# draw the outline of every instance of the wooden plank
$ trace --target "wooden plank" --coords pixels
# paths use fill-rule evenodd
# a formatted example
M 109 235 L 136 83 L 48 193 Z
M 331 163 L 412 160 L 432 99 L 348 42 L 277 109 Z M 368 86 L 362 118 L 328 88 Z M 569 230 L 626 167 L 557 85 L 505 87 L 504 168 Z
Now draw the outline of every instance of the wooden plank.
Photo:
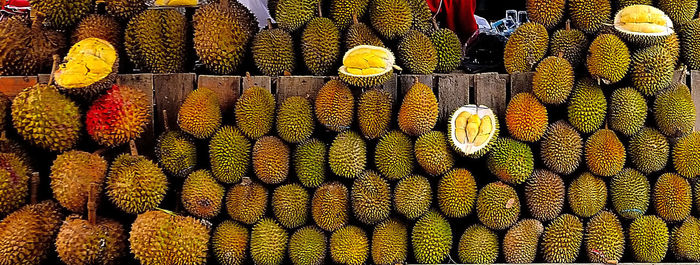
M 518 72 L 510 75 L 510 93 L 511 97 L 519 93 L 526 92 L 532 92 L 532 84 L 534 72 Z
M 439 109 L 439 123 L 443 124 L 457 108 L 458 108 L 469 103 L 470 85 L 472 79 L 472 75 L 466 74 L 446 74 L 442 75 L 437 75 L 438 80 L 437 82 Z
M 36 84 L 38 80 L 36 76 L 0 76 L 0 92 L 12 99 L 19 93 L 25 89 L 25 88 L 30 87 Z
M 50 74 L 39 74 L 38 77 L 38 82 L 41 83 L 48 83 L 48 82 L 50 78 Z
M 243 76 L 242 78 L 241 93 L 253 85 L 265 88 L 269 91 L 273 92 L 274 93 L 272 84 L 273 82 L 273 78 L 269 76 L 250 76 L 250 78 Z
M 180 73 L 176 74 L 153 74 L 154 91 L 156 106 L 155 124 L 163 124 L 163 110 L 167 110 L 168 114 L 168 123 L 171 128 L 177 128 L 177 114 L 180 107 L 190 92 L 194 91 L 195 85 L 195 81 L 196 75 L 193 73 Z
M 398 78 L 399 83 L 398 92 L 400 98 L 403 98 L 403 94 L 404 96 L 412 86 L 414 84 L 414 80 L 417 78 L 419 82 L 424 84 L 431 88 L 434 88 L 434 75 L 400 75 Z
M 240 95 L 241 76 L 222 76 L 200 75 L 197 80 L 198 88 L 207 88 L 212 90 L 217 93 L 223 117 L 224 120 L 233 120 L 234 116 L 234 110 L 236 101 Z
M 399 106 L 401 102 L 399 101 L 398 88 L 398 79 L 397 74 L 393 74 L 391 78 L 385 83 L 381 86 L 381 89 L 389 93 L 392 97 L 394 105 L 395 108 Z
M 695 71 L 691 71 L 690 78 L 690 82 L 691 96 L 693 100 L 695 106 L 696 120 L 695 127 L 695 131 L 700 131 L 700 71 L 694 70 Z
M 507 84 L 506 79 L 495 73 L 484 73 L 474 75 L 475 103 L 481 105 L 486 105 L 496 112 L 497 116 L 504 116 L 507 104 L 506 94 Z
M 674 83 L 679 82 L 680 82 L 687 85 L 688 80 L 687 71 L 682 69 L 680 70 L 675 70 L 674 72 L 673 79 L 672 79 Z
M 327 77 L 317 76 L 280 76 L 278 80 L 276 93 L 277 97 L 277 104 L 280 105 L 287 97 L 298 96 L 306 97 L 312 100 L 316 98 L 316 95 L 326 82 Z
M 154 147 L 157 136 L 155 133 L 157 127 L 161 130 L 163 130 L 162 123 L 159 128 L 155 123 L 155 115 L 154 108 L 155 104 L 153 84 L 153 74 L 127 74 L 125 75 L 118 75 L 116 82 L 118 86 L 125 86 L 138 89 L 144 92 L 148 100 L 151 104 L 149 110 L 150 117 L 148 122 L 144 131 L 136 142 L 140 152 L 150 155 Z

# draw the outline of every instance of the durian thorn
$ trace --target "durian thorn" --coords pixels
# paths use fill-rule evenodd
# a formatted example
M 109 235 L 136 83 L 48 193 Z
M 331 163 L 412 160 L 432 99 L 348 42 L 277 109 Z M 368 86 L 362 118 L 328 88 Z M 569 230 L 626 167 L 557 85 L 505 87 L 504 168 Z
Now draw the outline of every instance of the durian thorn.
M 30 200 L 31 204 L 36 204 L 38 201 L 38 193 L 40 182 L 39 172 L 32 172 L 30 181 L 31 183 L 31 187 Z
M 95 225 L 96 224 L 96 220 L 97 200 L 98 196 L 99 184 L 96 182 L 91 182 L 89 188 L 88 199 L 87 203 L 88 221 L 91 225 Z
M 355 13 L 353 13 L 352 18 L 353 24 L 355 24 L 355 25 L 359 23 L 359 21 L 357 17 L 357 14 Z
M 54 75 L 58 67 L 58 62 L 59 64 L 60 57 L 58 54 L 54 54 L 53 57 L 53 63 L 52 68 L 49 79 L 48 84 L 49 85 L 51 85 L 53 83 L 54 79 Z
M 130 140 L 129 144 L 130 150 L 131 155 L 134 156 L 138 156 L 138 151 L 134 140 Z
M 165 132 L 170 131 L 170 130 L 168 122 L 167 110 L 164 109 L 162 112 L 163 118 L 163 124 Z

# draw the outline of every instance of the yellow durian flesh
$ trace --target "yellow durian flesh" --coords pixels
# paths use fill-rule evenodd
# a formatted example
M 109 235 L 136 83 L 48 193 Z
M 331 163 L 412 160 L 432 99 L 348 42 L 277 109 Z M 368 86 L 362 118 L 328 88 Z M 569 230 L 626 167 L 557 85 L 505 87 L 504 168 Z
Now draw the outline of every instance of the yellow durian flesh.
M 617 29 L 629 33 L 656 34 L 670 34 L 673 32 L 673 28 L 671 20 L 664 12 L 657 8 L 646 5 L 631 5 L 619 11 L 615 18 L 614 24 Z
M 394 65 L 395 59 L 390 50 L 381 47 L 368 45 L 359 45 L 348 51 L 343 58 L 343 66 L 338 70 L 350 75 L 367 76 L 371 76 L 384 74 L 391 70 Z
M 466 154 L 472 154 L 477 152 L 481 149 L 486 147 L 491 140 L 496 136 L 495 114 L 487 106 L 466 105 L 455 111 L 450 120 L 450 133 L 452 144 Z
M 113 67 L 117 59 L 117 53 L 115 48 L 108 42 L 104 40 L 96 38 L 87 38 L 73 45 L 64 59 L 65 63 L 61 64 L 55 75 L 55 80 L 59 86 L 69 88 L 76 88 L 85 87 L 95 83 L 105 78 L 114 71 Z

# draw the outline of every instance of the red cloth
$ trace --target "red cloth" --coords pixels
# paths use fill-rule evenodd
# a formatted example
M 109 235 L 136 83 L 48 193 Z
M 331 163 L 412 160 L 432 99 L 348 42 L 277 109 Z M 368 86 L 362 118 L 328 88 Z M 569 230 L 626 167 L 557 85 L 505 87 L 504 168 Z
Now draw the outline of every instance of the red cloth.
M 440 6 L 440 2 L 442 1 L 442 6 L 439 11 L 438 17 L 444 22 L 446 27 L 456 32 L 461 39 L 464 40 L 470 37 L 478 28 L 474 15 L 476 7 L 476 0 L 426 0 L 432 12 L 437 13 Z

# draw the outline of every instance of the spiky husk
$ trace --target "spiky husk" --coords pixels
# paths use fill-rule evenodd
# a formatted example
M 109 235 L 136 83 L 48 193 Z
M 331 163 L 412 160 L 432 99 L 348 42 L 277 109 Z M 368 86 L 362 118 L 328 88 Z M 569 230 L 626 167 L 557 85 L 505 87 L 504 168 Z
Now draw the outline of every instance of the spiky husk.
M 106 174 L 108 164 L 100 155 L 76 150 L 72 150 L 58 155 L 51 168 L 51 186 L 54 197 L 63 207 L 73 212 L 80 213 L 85 213 L 91 185 L 98 184 L 98 194 L 101 193 Z
M 139 137 L 144 131 L 149 120 L 152 106 L 144 92 L 140 90 L 126 86 L 117 86 L 115 85 L 104 95 L 96 100 L 92 105 L 87 112 L 85 124 L 88 133 L 94 141 L 102 145 L 112 147 L 122 145 Z
M 129 242 L 131 252 L 137 260 L 144 264 L 182 264 L 201 265 L 206 264 L 210 234 L 209 228 L 203 223 L 192 217 L 181 216 L 171 213 L 158 210 L 154 210 L 139 214 L 136 218 L 131 227 Z
M 155 163 L 148 159 L 142 156 L 127 154 L 121 154 L 112 162 L 106 182 L 106 193 L 111 202 L 118 208 L 127 213 L 134 214 L 141 213 L 156 208 L 164 198 L 168 188 L 168 182 L 167 177 Z

